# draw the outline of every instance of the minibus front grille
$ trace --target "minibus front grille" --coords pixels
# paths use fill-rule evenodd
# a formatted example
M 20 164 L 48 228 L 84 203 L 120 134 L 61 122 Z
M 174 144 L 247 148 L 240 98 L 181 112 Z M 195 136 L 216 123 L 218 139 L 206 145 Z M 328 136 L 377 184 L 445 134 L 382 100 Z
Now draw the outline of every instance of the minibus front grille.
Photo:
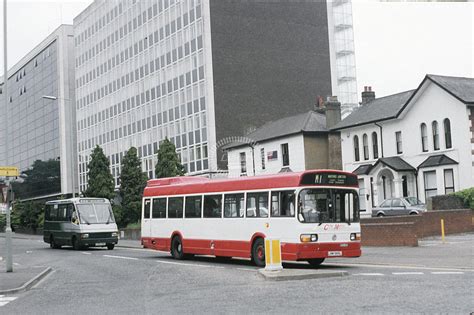
M 101 239 L 99 238 L 110 238 L 111 236 L 111 232 L 102 232 L 98 233 L 89 233 L 89 238 L 97 239 L 97 238 Z

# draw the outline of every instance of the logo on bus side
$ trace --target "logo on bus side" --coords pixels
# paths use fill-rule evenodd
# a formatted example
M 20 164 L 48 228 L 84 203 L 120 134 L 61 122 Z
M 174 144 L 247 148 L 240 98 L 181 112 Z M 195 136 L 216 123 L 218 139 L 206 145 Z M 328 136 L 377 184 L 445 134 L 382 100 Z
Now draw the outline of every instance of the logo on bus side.
M 344 226 L 340 224 L 325 224 L 323 227 L 324 230 L 326 231 L 331 229 L 332 230 L 338 230 Z

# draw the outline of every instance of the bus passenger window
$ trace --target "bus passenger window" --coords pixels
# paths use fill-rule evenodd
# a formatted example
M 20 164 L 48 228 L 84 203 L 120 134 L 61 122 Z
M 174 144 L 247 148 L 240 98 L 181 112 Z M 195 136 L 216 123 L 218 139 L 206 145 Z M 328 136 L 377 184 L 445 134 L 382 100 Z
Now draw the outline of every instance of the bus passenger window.
M 153 198 L 152 214 L 152 218 L 166 218 L 166 198 L 155 198 L 154 200 Z
M 57 221 L 66 221 L 67 219 L 67 206 L 66 204 L 62 204 L 60 205 L 59 206 L 58 214 L 57 219 Z
M 174 198 L 169 198 L 168 203 L 168 218 L 183 218 L 183 197 L 172 197 Z
M 247 196 L 247 207 L 246 214 L 247 212 L 247 217 L 268 217 L 268 195 L 267 191 L 262 193 L 248 193 Z
M 293 217 L 295 214 L 295 191 L 282 191 L 280 192 L 272 192 L 271 197 L 271 217 Z
M 207 218 L 220 218 L 222 213 L 222 195 L 206 195 L 208 196 L 204 196 L 204 217 Z
M 49 219 L 52 221 L 57 221 L 58 213 L 58 206 L 57 204 L 52 206 L 51 205 Z
M 229 195 L 225 195 L 224 202 L 224 217 L 227 218 L 239 218 L 237 217 L 243 218 L 244 216 L 244 194 L 227 194 Z
M 185 206 L 185 218 L 201 218 L 201 214 L 202 196 L 189 196 L 191 197 L 186 197 Z
M 145 199 L 144 202 L 144 217 L 142 218 L 147 219 L 151 218 L 150 217 L 150 213 L 151 201 L 150 199 Z

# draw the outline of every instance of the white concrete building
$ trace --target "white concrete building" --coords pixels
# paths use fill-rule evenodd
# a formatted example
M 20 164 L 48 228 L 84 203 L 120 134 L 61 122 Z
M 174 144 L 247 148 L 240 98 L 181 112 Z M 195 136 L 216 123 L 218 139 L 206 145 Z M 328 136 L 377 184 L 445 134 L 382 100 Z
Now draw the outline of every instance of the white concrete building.
M 409 91 L 376 99 L 374 93 L 367 88 L 362 94 L 363 104 L 360 108 L 338 124 L 332 129 L 341 131 L 343 169 L 359 175 L 361 211 L 370 214 L 372 207 L 378 206 L 383 200 L 391 197 L 414 196 L 425 202 L 429 196 L 445 194 L 474 186 L 474 123 L 474 79 L 467 78 L 427 75 L 416 90 Z

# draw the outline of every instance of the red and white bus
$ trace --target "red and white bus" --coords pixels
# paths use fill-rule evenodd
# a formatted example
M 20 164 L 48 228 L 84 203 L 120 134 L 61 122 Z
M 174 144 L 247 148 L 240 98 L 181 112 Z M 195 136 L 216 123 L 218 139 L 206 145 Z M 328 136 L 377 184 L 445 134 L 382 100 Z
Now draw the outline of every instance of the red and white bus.
M 264 239 L 268 237 L 280 239 L 282 259 L 292 261 L 307 261 L 316 267 L 329 257 L 357 257 L 361 256 L 358 190 L 358 183 L 356 175 L 340 171 L 326 170 L 312 170 L 295 173 L 285 173 L 266 176 L 244 177 L 233 179 L 209 179 L 201 177 L 180 177 L 149 180 L 144 191 L 141 227 L 141 242 L 144 247 L 164 251 L 170 251 L 174 258 L 181 259 L 191 255 L 212 255 L 220 257 L 234 257 L 251 258 L 257 266 L 263 266 L 265 262 Z

